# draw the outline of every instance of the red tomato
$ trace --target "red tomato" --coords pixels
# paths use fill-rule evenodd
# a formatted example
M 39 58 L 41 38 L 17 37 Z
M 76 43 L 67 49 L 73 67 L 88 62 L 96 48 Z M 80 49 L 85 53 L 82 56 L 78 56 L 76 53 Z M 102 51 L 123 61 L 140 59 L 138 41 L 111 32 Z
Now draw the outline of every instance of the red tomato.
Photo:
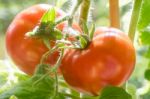
M 93 39 L 90 43 L 90 45 L 85 49 L 84 50 L 70 49 L 67 50 L 62 61 L 62 65 L 60 67 L 62 73 L 66 81 L 70 86 L 79 91 L 95 95 L 98 95 L 102 88 L 108 85 L 120 86 L 121 85 L 128 79 L 134 68 L 135 62 L 135 50 L 133 45 L 129 38 L 122 32 L 118 30 L 113 28 L 109 28 L 99 27 L 95 32 Z
M 48 48 L 46 47 L 41 39 L 34 38 L 30 38 L 25 36 L 26 33 L 33 30 L 38 24 L 39 23 L 41 18 L 43 15 L 51 6 L 47 4 L 40 4 L 33 6 L 24 10 L 15 17 L 13 21 L 10 25 L 7 31 L 6 38 L 6 47 L 8 54 L 15 64 L 24 72 L 30 75 L 32 75 L 34 72 L 36 65 L 40 63 L 40 60 L 43 54 L 48 51 Z M 47 62 L 53 65 L 56 61 L 58 56 L 58 52 L 56 52 L 49 56 Z M 65 13 L 61 10 L 59 9 L 55 9 L 57 10 L 56 13 L 57 18 L 60 18 Z M 57 25 L 57 28 L 62 31 L 63 29 L 66 25 L 66 23 L 62 23 Z M 79 26 L 77 24 L 73 24 L 73 28 L 80 31 L 81 30 Z
M 13 21 L 10 25 L 7 31 L 6 38 L 6 46 L 8 54 L 15 64 L 24 72 L 31 75 L 31 73 L 32 75 L 37 64 L 39 64 L 41 58 L 44 53 L 48 51 L 48 48 L 46 47 L 41 39 L 30 38 L 25 36 L 26 33 L 33 30 L 34 27 L 39 23 L 42 16 L 51 6 L 47 4 L 38 4 L 26 9 L 21 12 L 15 17 Z M 58 54 L 58 52 L 56 52 L 48 58 L 49 63 L 54 64 L 57 58 Z M 64 12 L 58 9 L 57 10 L 57 18 L 63 15 L 64 13 Z

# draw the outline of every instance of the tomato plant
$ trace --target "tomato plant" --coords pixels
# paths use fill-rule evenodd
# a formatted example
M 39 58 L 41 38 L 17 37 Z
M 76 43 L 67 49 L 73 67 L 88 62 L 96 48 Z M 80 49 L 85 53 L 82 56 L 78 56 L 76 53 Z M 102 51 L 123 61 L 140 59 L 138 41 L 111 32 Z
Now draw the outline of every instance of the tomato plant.
M 9 84 L 14 75 L 16 76 L 15 72 L 3 75 L 0 74 L 0 79 L 7 76 L 9 80 L 3 79 L 0 85 L 0 98 L 4 99 L 13 98 L 21 99 L 28 98 L 39 99 L 39 98 L 48 99 L 121 99 L 144 99 L 148 99 L 150 88 L 149 79 L 150 81 L 149 54 L 150 50 L 149 43 L 149 32 L 150 34 L 149 25 L 150 21 L 148 17 L 150 0 L 135 0 L 131 16 L 131 21 L 129 22 L 123 19 L 124 14 L 118 12 L 126 10 L 127 5 L 129 9 L 129 4 L 119 6 L 118 0 L 109 0 L 109 10 L 110 18 L 105 18 L 110 21 L 110 26 L 105 26 L 103 27 L 97 23 L 98 21 L 91 22 L 92 18 L 88 18 L 88 16 L 94 16 L 94 21 L 96 12 L 92 15 L 89 15 L 91 0 L 77 0 L 76 4 L 73 7 L 70 12 L 65 13 L 61 10 L 53 7 L 47 4 L 39 4 L 31 7 L 24 10 L 16 16 L 8 28 L 6 36 L 6 46 L 8 54 L 14 63 L 24 72 L 33 76 L 25 76 L 20 82 L 19 79 L 26 74 L 19 74 L 22 76 L 14 79 L 14 83 L 18 79 L 19 83 L 12 88 L 5 89 L 8 84 L 3 84 L 7 81 Z M 69 0 L 59 1 L 56 2 L 63 3 L 59 5 L 66 7 L 72 2 Z M 127 33 L 122 32 L 126 29 L 124 25 L 125 24 L 129 25 L 129 29 Z M 58 70 L 61 70 L 62 75 L 59 75 Z M 134 34 L 140 31 L 140 35 Z M 144 61 L 142 64 L 139 62 Z M 99 2 L 97 0 L 93 2 Z M 78 10 L 79 6 L 81 10 Z M 2 84 L 5 87 L 1 87 Z
M 80 91 L 81 91 L 94 94 L 98 94 L 103 87 L 108 85 L 112 85 L 119 86 L 121 85 L 128 79 L 134 68 L 135 62 L 135 50 L 131 41 L 124 33 L 116 29 L 112 28 L 103 27 L 99 27 L 95 32 L 95 35 L 93 39 L 87 48 L 82 50 L 77 50 L 73 49 L 67 50 L 62 61 L 62 65 L 60 67 L 63 75 L 65 79 L 68 83 L 70 85 L 74 88 Z

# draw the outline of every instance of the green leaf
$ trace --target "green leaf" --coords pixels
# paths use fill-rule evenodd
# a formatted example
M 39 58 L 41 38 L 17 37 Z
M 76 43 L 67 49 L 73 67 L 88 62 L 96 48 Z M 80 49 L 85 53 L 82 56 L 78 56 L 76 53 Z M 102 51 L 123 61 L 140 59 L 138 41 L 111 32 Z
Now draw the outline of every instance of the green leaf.
M 108 86 L 106 87 L 102 90 L 101 95 L 99 99 L 132 99 L 131 95 L 129 94 L 122 88 L 112 86 Z
M 142 30 L 140 32 L 140 40 L 141 44 L 146 45 L 150 45 L 150 26 L 149 26 L 147 27 L 146 27 Z
M 149 80 L 150 82 L 150 69 L 147 69 L 144 74 L 145 79 Z
M 8 73 L 4 72 L 0 72 L 0 89 L 7 81 Z
M 14 76 L 18 78 L 17 79 L 19 82 L 24 81 L 30 78 L 30 76 L 25 74 L 21 74 L 21 73 L 16 72 L 15 71 Z
M 150 7 L 150 3 L 149 0 L 143 0 L 142 7 L 141 8 L 140 15 L 138 23 L 138 30 L 140 33 L 140 37 L 142 44 L 146 45 L 150 45 L 150 15 L 149 11 Z
M 90 29 L 89 36 L 92 41 L 94 35 L 95 29 L 95 24 L 92 24 L 91 31 Z
M 51 8 L 42 16 L 41 21 L 41 22 L 45 23 L 50 22 L 54 23 L 55 21 L 56 15 L 55 8 L 51 7 L 53 8 Z
M 24 81 L 20 83 L 12 88 L 6 91 L 1 94 L 0 95 L 0 99 L 8 99 L 13 95 L 14 95 L 19 99 L 48 99 L 53 96 L 55 91 L 54 92 L 55 88 L 55 82 L 54 78 L 51 78 L 50 75 L 46 75 L 45 74 L 47 70 L 45 69 L 49 67 L 49 65 L 39 65 L 36 71 L 34 76 L 26 81 Z M 43 78 L 42 80 L 41 77 L 43 77 Z M 44 78 L 43 75 L 45 75 Z
M 138 25 L 138 29 L 143 29 L 149 25 L 150 21 L 150 15 L 149 11 L 150 7 L 150 3 L 149 0 L 143 0 L 142 7 L 141 8 L 139 20 Z

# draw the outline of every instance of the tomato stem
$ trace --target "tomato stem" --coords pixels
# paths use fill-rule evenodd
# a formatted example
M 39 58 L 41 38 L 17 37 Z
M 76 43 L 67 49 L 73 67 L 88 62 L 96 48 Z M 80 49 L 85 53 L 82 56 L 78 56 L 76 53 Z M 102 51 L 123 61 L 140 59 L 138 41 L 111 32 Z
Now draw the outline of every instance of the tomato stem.
M 40 79 L 39 79 L 33 84 L 36 84 L 40 81 L 51 73 L 56 73 L 57 73 L 57 70 L 61 63 L 64 52 L 64 49 L 62 49 L 60 53 L 60 55 L 55 65 L 54 64 L 54 68 L 53 66 L 48 72 L 47 70 L 47 73 L 43 75 Z M 42 56 L 40 64 L 44 64 L 44 62 L 50 54 L 51 54 L 55 51 L 57 51 L 55 50 L 59 48 L 56 46 L 54 47 L 50 50 L 47 52 Z M 58 89 L 58 85 L 56 81 L 56 89 L 57 87 L 56 91 Z M 56 78 L 56 74 L 55 74 L 55 78 Z
M 77 2 L 73 9 L 71 13 L 71 16 L 74 16 L 75 13 L 82 2 L 84 0 L 77 0 Z
M 75 13 L 78 9 L 83 0 L 77 0 L 77 2 L 72 11 L 71 10 L 70 19 L 68 21 L 68 25 L 71 26 L 72 26 L 73 18 L 73 17 Z
M 111 27 L 120 28 L 120 21 L 119 8 L 119 0 L 109 0 L 109 4 L 110 18 L 110 25 Z
M 40 61 L 40 64 L 44 64 L 44 62 L 50 54 L 51 54 L 56 51 L 58 47 L 56 47 L 58 46 L 54 47 L 48 51 L 44 54 L 43 55 Z
M 58 94 L 58 76 L 56 70 L 55 73 L 55 84 L 56 82 L 55 87 L 55 93 L 52 99 L 56 99 L 56 97 Z
M 81 3 L 80 15 L 79 20 L 79 24 L 82 30 L 83 30 L 83 22 L 86 23 L 87 22 L 88 14 L 90 6 L 91 1 L 90 3 L 90 1 L 92 0 L 83 0 L 82 5 Z
M 55 24 L 56 25 L 68 20 L 69 20 L 70 16 L 68 16 L 68 15 L 56 21 Z
M 64 49 L 61 49 L 60 54 L 60 56 L 59 56 L 57 61 L 53 68 L 52 67 L 52 71 L 55 71 L 53 72 L 57 71 L 57 70 L 61 63 L 63 57 L 64 51 Z
M 139 17 L 140 9 L 142 4 L 142 0 L 135 0 L 134 2 L 133 11 L 132 12 L 130 24 L 128 34 L 131 40 L 134 41 L 135 33 L 137 24 Z
M 55 24 L 56 25 L 64 21 L 68 21 L 69 26 L 72 26 L 73 18 L 74 15 L 79 7 L 83 0 L 77 0 L 77 3 L 76 4 L 71 12 L 71 14 L 64 17 L 56 21 Z

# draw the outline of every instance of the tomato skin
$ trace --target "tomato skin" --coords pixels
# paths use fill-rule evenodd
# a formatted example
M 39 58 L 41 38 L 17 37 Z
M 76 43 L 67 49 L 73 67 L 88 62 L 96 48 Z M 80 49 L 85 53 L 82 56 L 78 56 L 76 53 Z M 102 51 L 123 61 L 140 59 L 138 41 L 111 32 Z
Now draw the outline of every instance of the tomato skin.
M 93 39 L 88 47 L 84 50 L 70 49 L 66 51 L 64 57 L 62 61 L 62 65 L 60 67 L 62 73 L 66 81 L 70 86 L 79 91 L 84 92 L 89 94 L 98 95 L 102 88 L 108 85 L 120 86 L 128 79 L 134 68 L 135 62 L 135 50 L 133 45 L 129 38 L 122 32 L 116 29 L 112 28 L 102 27 L 98 27 L 95 32 Z
M 35 26 L 37 26 L 42 16 L 51 6 L 47 4 L 39 4 L 28 8 L 19 13 L 14 19 L 12 23 L 10 25 L 7 31 L 6 36 L 6 47 L 8 54 L 14 63 L 24 72 L 30 75 L 32 75 L 37 64 L 39 64 L 41 58 L 44 53 L 48 51 L 48 48 L 46 47 L 41 39 L 27 37 L 24 35 L 28 32 L 33 30 Z M 58 54 L 58 52 L 56 52 L 48 58 L 48 63 L 54 64 L 57 58 Z M 57 10 L 57 18 L 63 15 L 64 13 L 64 12 L 58 9 Z

